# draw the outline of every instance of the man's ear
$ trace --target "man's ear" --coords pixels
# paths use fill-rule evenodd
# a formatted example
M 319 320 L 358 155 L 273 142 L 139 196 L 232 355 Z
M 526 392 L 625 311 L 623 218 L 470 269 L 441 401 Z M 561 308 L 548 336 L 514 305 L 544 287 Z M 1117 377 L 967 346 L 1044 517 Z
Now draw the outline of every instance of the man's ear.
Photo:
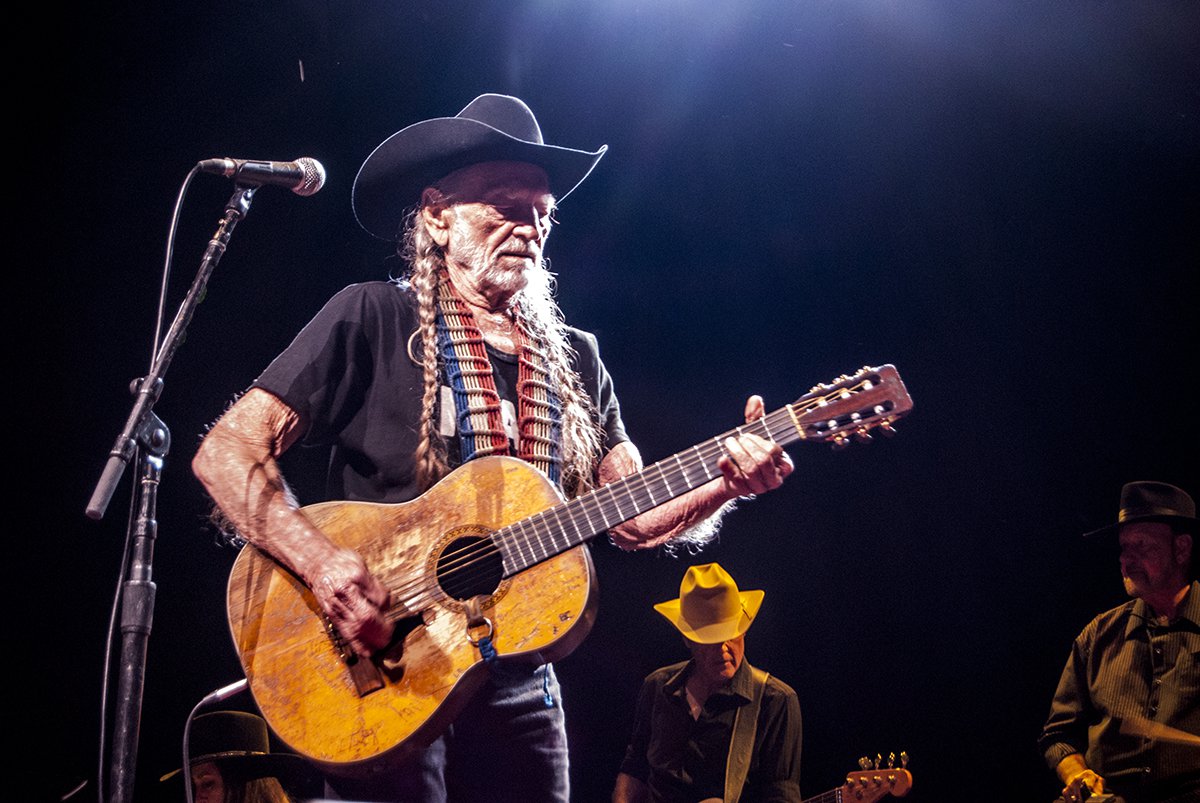
M 431 237 L 439 247 L 443 248 L 447 245 L 452 213 L 443 195 L 437 189 L 430 187 L 424 190 L 421 197 L 420 216 L 420 221 L 426 228 Z
M 1192 535 L 1185 533 L 1174 536 L 1175 557 L 1176 563 L 1182 565 L 1188 565 L 1192 557 L 1192 552 L 1193 540 Z

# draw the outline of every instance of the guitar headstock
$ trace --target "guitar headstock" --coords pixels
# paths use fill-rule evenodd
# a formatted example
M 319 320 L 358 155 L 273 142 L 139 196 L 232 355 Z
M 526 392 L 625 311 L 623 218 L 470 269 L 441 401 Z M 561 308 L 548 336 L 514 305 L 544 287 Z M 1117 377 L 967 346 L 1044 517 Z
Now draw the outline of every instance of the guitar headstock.
M 860 770 L 846 774 L 846 784 L 842 787 L 844 800 L 860 803 L 873 803 L 888 795 L 901 797 L 907 794 L 912 784 L 912 775 L 906 768 L 908 761 L 908 753 L 900 752 L 901 767 L 895 767 L 896 755 L 891 753 L 885 766 L 880 755 L 873 761 L 863 756 L 859 761 Z
M 872 439 L 871 431 L 877 428 L 885 435 L 894 434 L 893 424 L 911 410 L 913 403 L 895 367 L 889 363 L 876 367 L 864 367 L 852 375 L 840 377 L 829 384 L 817 385 L 786 408 L 801 440 L 831 442 L 835 448 L 845 447 L 853 439 L 865 442 Z

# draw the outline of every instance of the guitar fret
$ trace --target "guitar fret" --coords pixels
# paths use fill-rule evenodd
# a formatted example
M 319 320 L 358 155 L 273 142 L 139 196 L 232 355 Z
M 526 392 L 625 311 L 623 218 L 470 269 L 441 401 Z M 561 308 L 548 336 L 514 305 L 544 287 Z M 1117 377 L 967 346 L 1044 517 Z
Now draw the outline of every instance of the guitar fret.
M 554 526 L 550 528 L 551 534 L 551 539 L 555 547 L 555 552 L 564 551 L 572 545 L 568 537 L 557 507 L 550 509 L 547 513 L 554 518 Z M 562 544 L 559 545 L 555 536 L 556 532 L 562 535 Z
M 622 483 L 619 489 L 615 488 L 610 495 L 612 499 L 613 505 L 612 509 L 616 512 L 619 521 L 613 523 L 617 523 L 629 520 L 641 512 L 641 508 L 637 503 L 637 501 L 629 487 L 635 481 L 631 479 L 626 483 Z M 623 501 L 633 506 L 633 513 L 627 513 L 622 507 Z
M 522 560 L 525 560 L 526 549 L 529 549 L 529 561 L 524 565 L 533 565 L 534 561 L 532 559 L 533 555 L 530 546 L 530 539 L 526 536 L 519 536 L 516 540 L 518 555 Z M 532 525 L 531 521 L 528 525 Z
M 592 515 L 591 509 L 596 507 L 595 501 L 599 493 L 599 490 L 578 499 L 579 506 L 585 517 L 588 524 L 588 528 L 597 533 L 607 529 L 607 525 L 597 526 Z
M 657 501 L 649 482 L 648 478 L 643 480 L 643 486 L 650 503 L 650 508 L 655 507 L 659 504 Z
M 539 528 L 536 518 L 531 518 L 526 529 L 528 531 L 522 540 L 525 548 L 529 556 L 529 565 L 533 565 L 540 559 L 536 548 L 539 543 L 537 536 Z
M 555 538 L 556 528 L 552 527 L 546 516 L 538 515 L 538 525 L 539 529 L 543 534 L 537 541 L 535 545 L 539 547 L 538 554 L 538 559 L 543 560 L 561 551 L 556 543 Z
M 595 497 L 597 503 L 595 506 L 596 511 L 600 516 L 603 523 L 602 530 L 606 530 L 620 522 L 609 519 L 608 510 L 611 509 L 609 505 L 612 501 L 616 488 L 625 484 L 623 483 L 613 483 L 600 489 Z M 607 498 L 607 502 L 600 500 L 602 496 Z
M 493 533 L 493 540 L 501 554 L 505 575 L 514 573 L 524 568 L 514 554 L 514 550 L 510 548 L 516 531 L 521 525 L 521 521 L 500 529 Z
M 577 543 L 580 543 L 596 534 L 598 530 L 591 529 L 590 521 L 587 531 L 581 530 L 578 519 L 576 515 L 568 515 L 568 520 L 575 529 Z M 582 506 L 574 501 L 567 504 L 571 510 L 576 510 Z

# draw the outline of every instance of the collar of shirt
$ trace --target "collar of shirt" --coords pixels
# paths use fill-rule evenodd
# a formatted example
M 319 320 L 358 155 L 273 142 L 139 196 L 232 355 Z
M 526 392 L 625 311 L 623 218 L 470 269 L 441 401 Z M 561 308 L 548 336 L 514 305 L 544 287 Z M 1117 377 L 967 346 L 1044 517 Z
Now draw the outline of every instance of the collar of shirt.
M 753 681 L 751 667 L 744 657 L 742 662 L 734 676 L 729 683 L 715 691 L 713 695 L 731 695 L 736 696 L 747 702 L 752 699 Z M 693 660 L 689 660 L 664 682 L 664 690 L 667 694 L 684 698 L 686 690 L 686 681 L 693 667 Z
M 1168 627 L 1191 630 L 1195 632 L 1200 632 L 1200 581 L 1193 581 L 1179 607 L 1177 617 Z M 1155 626 L 1155 619 L 1144 600 L 1138 598 L 1133 604 L 1130 615 L 1125 628 L 1125 635 L 1128 639 L 1133 633 L 1141 628 Z

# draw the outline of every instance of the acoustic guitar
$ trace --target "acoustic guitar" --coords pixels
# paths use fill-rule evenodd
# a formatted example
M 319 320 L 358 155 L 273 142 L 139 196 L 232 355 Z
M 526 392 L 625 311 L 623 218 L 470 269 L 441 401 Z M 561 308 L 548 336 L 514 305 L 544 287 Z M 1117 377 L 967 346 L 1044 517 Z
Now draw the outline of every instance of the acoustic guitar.
M 750 432 L 785 446 L 798 441 L 844 446 L 856 439 L 869 440 L 874 429 L 890 434 L 894 422 L 909 411 L 913 404 L 894 366 L 882 364 L 816 387 L 790 405 L 566 502 L 542 472 L 515 457 L 487 456 L 461 465 L 413 501 L 394 504 L 338 501 L 307 505 L 300 510 L 335 543 L 355 550 L 390 592 L 389 618 L 396 626 L 391 645 L 368 660 L 354 656 L 301 580 L 251 544 L 242 548 L 233 564 L 227 590 L 227 613 L 234 645 L 256 704 L 282 742 L 329 773 L 346 775 L 389 765 L 428 745 L 447 727 L 486 678 L 491 661 L 548 662 L 572 653 L 591 629 L 595 615 L 595 573 L 585 541 L 721 475 L 717 463 L 727 437 Z

